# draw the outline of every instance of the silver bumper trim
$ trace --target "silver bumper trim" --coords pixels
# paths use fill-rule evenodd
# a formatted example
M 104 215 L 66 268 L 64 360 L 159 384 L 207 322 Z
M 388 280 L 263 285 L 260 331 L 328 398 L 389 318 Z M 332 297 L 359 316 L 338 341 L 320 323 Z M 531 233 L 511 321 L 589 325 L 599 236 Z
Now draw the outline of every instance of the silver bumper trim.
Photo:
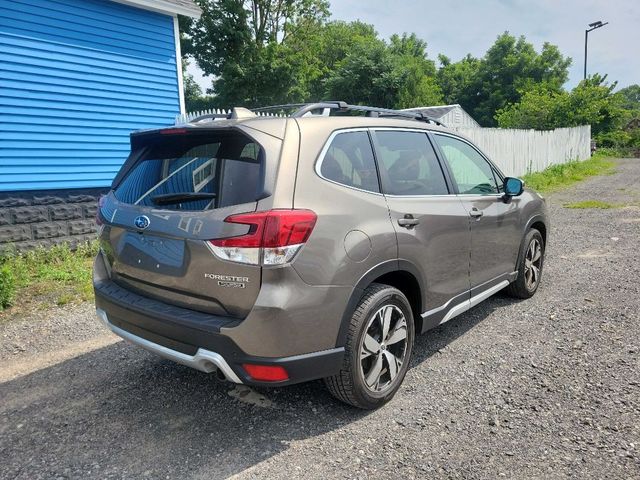
M 211 373 L 218 369 L 222 372 L 227 379 L 235 383 L 243 383 L 231 368 L 223 357 L 218 353 L 201 348 L 198 349 L 195 355 L 191 356 L 168 348 L 132 334 L 112 324 L 108 319 L 106 312 L 101 309 L 96 309 L 96 313 L 101 322 L 114 333 L 126 340 L 151 352 L 173 361 L 206 373 Z

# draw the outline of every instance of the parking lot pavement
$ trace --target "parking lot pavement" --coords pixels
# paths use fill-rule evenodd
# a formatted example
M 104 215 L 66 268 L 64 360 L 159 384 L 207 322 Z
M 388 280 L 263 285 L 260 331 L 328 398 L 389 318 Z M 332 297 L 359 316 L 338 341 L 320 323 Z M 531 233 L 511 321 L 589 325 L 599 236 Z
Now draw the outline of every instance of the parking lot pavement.
M 616 175 L 594 178 L 549 198 L 552 228 L 542 285 L 534 299 L 518 302 L 499 294 L 474 309 L 417 339 L 413 361 L 402 389 L 390 404 L 374 412 L 358 411 L 334 401 L 319 382 L 272 390 L 254 390 L 217 381 L 213 377 L 176 365 L 117 340 L 99 327 L 90 304 L 0 324 L 0 478 L 228 478 L 415 478 L 640 478 L 640 207 L 632 206 L 604 210 L 563 208 L 566 202 L 594 199 L 621 204 L 640 202 L 640 160 L 620 160 Z

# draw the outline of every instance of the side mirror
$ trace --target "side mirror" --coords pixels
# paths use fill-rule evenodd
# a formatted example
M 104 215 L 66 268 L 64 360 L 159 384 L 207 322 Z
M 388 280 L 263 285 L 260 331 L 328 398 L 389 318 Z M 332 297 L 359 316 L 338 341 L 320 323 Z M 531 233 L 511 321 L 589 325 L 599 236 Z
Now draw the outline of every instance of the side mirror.
M 504 191 L 505 195 L 512 197 L 513 196 L 518 196 L 522 194 L 524 190 L 524 183 L 521 179 L 513 177 L 506 177 L 504 180 Z

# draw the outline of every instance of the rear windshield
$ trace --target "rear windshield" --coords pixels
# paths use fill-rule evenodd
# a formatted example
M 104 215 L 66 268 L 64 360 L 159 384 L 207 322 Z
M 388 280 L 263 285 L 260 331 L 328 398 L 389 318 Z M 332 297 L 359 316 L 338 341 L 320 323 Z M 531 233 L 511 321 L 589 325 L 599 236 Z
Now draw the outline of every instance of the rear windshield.
M 137 139 L 130 157 L 123 168 L 128 170 L 114 189 L 114 195 L 120 202 L 172 210 L 189 210 L 194 211 L 212 209 L 256 201 L 259 194 L 262 190 L 264 155 L 261 147 L 251 139 L 237 132 L 225 132 L 215 133 L 209 132 L 194 134 L 151 135 L 148 139 Z

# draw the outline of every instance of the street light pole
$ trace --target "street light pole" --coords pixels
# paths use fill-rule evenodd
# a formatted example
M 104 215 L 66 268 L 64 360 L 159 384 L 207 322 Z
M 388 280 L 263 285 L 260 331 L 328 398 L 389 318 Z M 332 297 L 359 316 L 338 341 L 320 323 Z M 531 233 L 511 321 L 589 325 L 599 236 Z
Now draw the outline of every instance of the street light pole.
M 585 30 L 585 34 L 584 55 L 584 77 L 585 81 L 587 77 L 587 55 L 588 49 L 587 51 L 588 39 L 588 33 L 596 29 L 604 26 L 608 24 L 608 22 L 597 21 L 589 24 L 590 28 Z

